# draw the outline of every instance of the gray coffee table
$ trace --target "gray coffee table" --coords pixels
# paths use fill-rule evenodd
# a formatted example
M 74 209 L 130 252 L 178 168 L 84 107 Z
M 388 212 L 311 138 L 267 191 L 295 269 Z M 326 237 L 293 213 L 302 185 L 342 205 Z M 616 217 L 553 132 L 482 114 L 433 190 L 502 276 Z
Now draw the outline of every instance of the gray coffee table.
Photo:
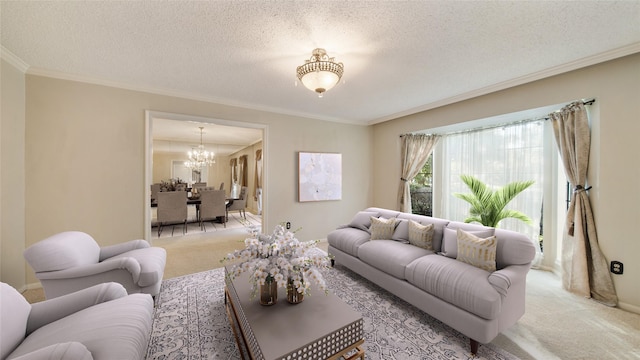
M 364 352 L 361 347 L 364 342 L 362 316 L 332 293 L 325 295 L 322 291 L 312 287 L 311 296 L 305 296 L 304 301 L 298 304 L 288 304 L 284 288 L 279 289 L 277 304 L 270 306 L 260 305 L 257 298 L 251 299 L 249 277 L 248 272 L 233 280 L 226 278 L 225 301 L 228 315 L 243 360 L 246 354 L 251 359 L 281 360 L 342 359 L 364 359 Z

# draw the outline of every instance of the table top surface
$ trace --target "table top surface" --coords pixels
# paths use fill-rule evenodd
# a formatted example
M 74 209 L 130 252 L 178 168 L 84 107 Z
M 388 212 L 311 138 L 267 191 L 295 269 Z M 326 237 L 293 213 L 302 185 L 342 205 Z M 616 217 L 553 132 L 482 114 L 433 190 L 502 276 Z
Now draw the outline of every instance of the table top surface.
M 338 336 L 347 338 L 346 332 L 355 332 L 356 339 L 347 346 L 363 338 L 363 331 L 362 316 L 330 291 L 327 296 L 313 284 L 311 294 L 305 297 L 301 303 L 295 304 L 288 303 L 286 297 L 286 291 L 283 287 L 278 289 L 278 300 L 276 304 L 269 306 L 260 305 L 258 297 L 251 298 L 251 286 L 247 272 L 231 281 L 227 280 L 227 288 L 234 306 L 240 305 L 240 311 L 244 314 L 254 336 L 265 359 L 276 359 L 302 348 L 315 346 L 317 341 Z

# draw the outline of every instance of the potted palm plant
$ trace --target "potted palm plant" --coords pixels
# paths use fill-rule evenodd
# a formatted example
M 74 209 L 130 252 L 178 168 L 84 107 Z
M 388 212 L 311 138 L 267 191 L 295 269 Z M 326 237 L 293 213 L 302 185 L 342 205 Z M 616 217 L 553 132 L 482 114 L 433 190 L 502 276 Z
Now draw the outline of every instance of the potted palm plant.
M 509 183 L 502 187 L 494 189 L 475 177 L 468 175 L 461 175 L 461 179 L 470 189 L 472 193 L 454 193 L 455 196 L 467 202 L 471 205 L 470 210 L 470 216 L 464 220 L 467 223 L 477 222 L 489 227 L 496 227 L 501 220 L 508 218 L 514 218 L 529 224 L 533 223 L 530 217 L 519 211 L 506 209 L 506 206 L 519 194 L 535 182 L 531 180 L 527 181 L 517 181 Z

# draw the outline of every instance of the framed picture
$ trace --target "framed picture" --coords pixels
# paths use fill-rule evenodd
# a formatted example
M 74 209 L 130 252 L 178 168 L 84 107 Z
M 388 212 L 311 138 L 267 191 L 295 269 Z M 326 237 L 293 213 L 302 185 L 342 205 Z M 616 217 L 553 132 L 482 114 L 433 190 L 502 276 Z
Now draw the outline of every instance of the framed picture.
M 342 169 L 341 154 L 335 153 L 299 152 L 299 183 L 298 194 L 299 202 L 341 200 L 342 190 Z

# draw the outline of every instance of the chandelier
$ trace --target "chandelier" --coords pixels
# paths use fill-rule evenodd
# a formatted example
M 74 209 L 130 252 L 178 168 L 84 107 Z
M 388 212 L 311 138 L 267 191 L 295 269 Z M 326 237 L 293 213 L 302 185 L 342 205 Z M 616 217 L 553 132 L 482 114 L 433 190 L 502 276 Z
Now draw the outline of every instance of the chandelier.
M 199 170 L 204 167 L 209 166 L 215 163 L 214 153 L 206 151 L 203 144 L 202 137 L 204 127 L 199 127 L 200 131 L 200 144 L 197 149 L 193 149 L 188 152 L 188 156 L 189 160 L 184 162 L 185 167 L 194 170 Z
M 305 60 L 305 64 L 297 67 L 297 77 L 305 87 L 317 93 L 322 98 L 324 93 L 334 87 L 339 81 L 343 73 L 343 63 L 336 63 L 334 58 L 330 58 L 324 49 L 317 48 L 313 50 L 310 60 Z

